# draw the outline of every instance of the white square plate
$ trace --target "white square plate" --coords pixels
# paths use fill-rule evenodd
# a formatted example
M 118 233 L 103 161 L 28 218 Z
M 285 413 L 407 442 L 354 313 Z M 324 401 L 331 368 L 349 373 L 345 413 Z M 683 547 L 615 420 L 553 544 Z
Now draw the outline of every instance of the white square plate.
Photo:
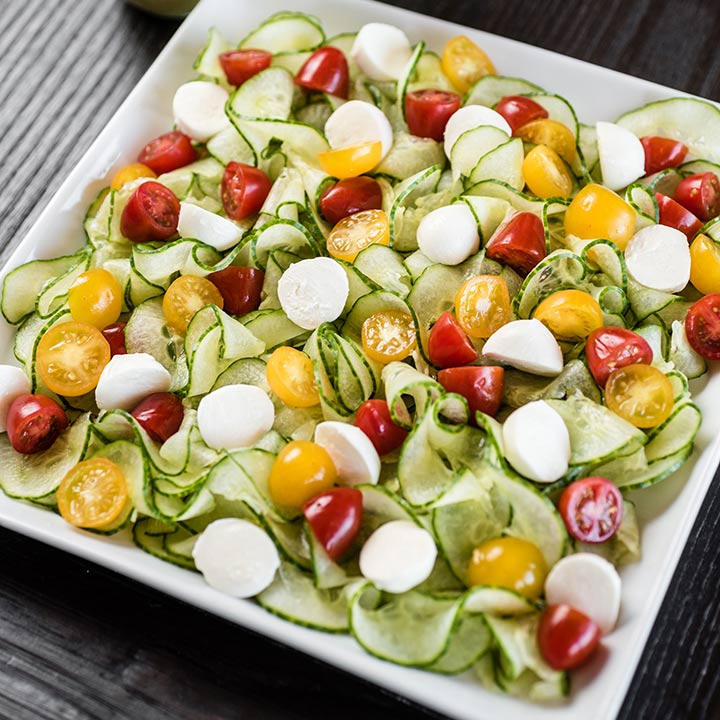
M 294 647 L 456 718 L 504 720 L 594 718 L 606 720 L 617 713 L 684 545 L 720 457 L 720 378 L 714 372 L 695 397 L 705 416 L 694 455 L 679 474 L 642 493 L 639 503 L 644 558 L 641 562 L 623 569 L 623 603 L 618 629 L 603 641 L 606 649 L 589 667 L 574 675 L 572 696 L 563 706 L 532 706 L 504 696 L 488 693 L 471 678 L 453 678 L 395 666 L 370 657 L 349 637 L 329 636 L 284 622 L 251 602 L 234 600 L 207 587 L 201 576 L 163 562 L 134 547 L 127 537 L 102 538 L 72 528 L 55 514 L 0 496 L 0 524 L 105 566 L 190 603 Z M 238 40 L 273 12 L 291 7 L 320 16 L 329 35 L 356 29 L 368 21 L 382 21 L 401 26 L 413 42 L 423 39 L 438 51 L 454 34 L 465 33 L 486 49 L 502 74 L 525 78 L 569 99 L 583 122 L 613 118 L 645 103 L 675 95 L 676 91 L 530 46 L 392 7 L 361 0 L 266 0 L 261 3 L 203 0 L 189 17 L 72 172 L 0 274 L 30 259 L 52 257 L 77 248 L 82 239 L 81 221 L 88 204 L 108 178 L 151 138 L 166 131 L 172 123 L 171 102 L 175 87 L 192 76 L 192 61 L 205 43 L 209 26 L 218 26 L 230 40 Z M 13 330 L 0 320 L 0 361 L 10 362 Z

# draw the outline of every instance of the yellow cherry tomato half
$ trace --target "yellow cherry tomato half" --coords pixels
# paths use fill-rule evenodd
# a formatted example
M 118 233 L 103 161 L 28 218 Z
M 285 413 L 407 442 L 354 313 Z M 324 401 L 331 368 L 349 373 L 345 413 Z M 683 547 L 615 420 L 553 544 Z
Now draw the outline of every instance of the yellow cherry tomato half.
M 409 356 L 416 347 L 416 331 L 414 322 L 411 315 L 402 311 L 394 310 L 388 310 L 375 313 L 366 319 L 363 323 L 361 332 L 363 349 L 368 357 L 378 362 L 386 364 L 392 361 L 399 361 Z
M 360 251 L 373 244 L 388 246 L 390 238 L 388 215 L 381 209 L 372 209 L 359 212 L 341 219 L 333 228 L 327 237 L 327 248 L 330 255 L 335 258 L 349 262 L 353 262 Z
M 53 326 L 43 335 L 38 344 L 36 354 L 36 367 L 41 380 L 52 392 L 69 397 L 76 397 L 91 391 L 96 387 L 101 374 L 111 357 L 110 346 L 99 330 L 93 326 L 86 323 L 71 321 Z
M 552 149 L 567 163 L 572 163 L 576 153 L 576 142 L 572 131 L 564 124 L 548 118 L 543 118 L 530 121 L 516 130 L 513 135 L 520 137 L 525 141 L 537 145 L 544 145 Z
M 140 178 L 157 178 L 156 173 L 149 167 L 141 163 L 133 163 L 120 168 L 113 177 L 110 184 L 111 189 L 120 190 L 125 184 Z
M 209 304 L 213 304 L 222 309 L 224 302 L 223 297 L 218 288 L 211 282 L 205 278 L 193 275 L 182 275 L 172 282 L 164 295 L 162 306 L 167 323 L 179 334 L 184 334 L 192 318 L 198 310 Z
M 458 323 L 469 336 L 476 338 L 487 338 L 511 319 L 510 296 L 506 282 L 502 277 L 495 275 L 480 275 L 471 278 L 464 283 L 458 292 L 455 299 L 455 312 Z
M 573 187 L 573 179 L 561 157 L 552 149 L 545 145 L 537 145 L 530 150 L 523 161 L 522 170 L 525 182 L 531 192 L 540 198 L 544 199 L 552 197 L 570 197 Z
M 483 543 L 474 549 L 468 567 L 468 582 L 469 586 L 482 585 L 497 586 L 512 590 L 531 600 L 537 599 L 542 593 L 545 579 L 548 572 L 547 564 L 540 550 L 531 542 L 516 537 L 501 537 Z
M 605 390 L 605 401 L 608 408 L 617 415 L 639 428 L 650 428 L 661 424 L 669 417 L 674 405 L 674 394 L 672 385 L 667 376 L 654 366 L 637 364 L 620 368 L 612 372 L 608 378 Z
M 117 321 L 121 313 L 123 293 L 120 285 L 114 276 L 106 270 L 101 268 L 94 268 L 80 274 L 75 280 L 68 291 L 68 304 L 73 320 L 89 324 L 101 330 Z
M 282 346 L 273 351 L 266 364 L 266 377 L 272 391 L 284 403 L 292 407 L 310 407 L 318 404 L 320 400 L 315 380 L 312 361 L 305 353 L 289 346 Z
M 322 446 L 310 441 L 290 441 L 279 453 L 272 467 L 269 479 L 269 490 L 271 498 L 277 505 L 294 510 L 300 510 L 305 502 L 330 489 L 334 484 L 337 474 L 335 466 L 328 452 Z
M 318 159 L 322 168 L 328 175 L 340 179 L 345 179 L 359 176 L 373 169 L 382 160 L 382 143 L 378 141 L 367 141 L 342 148 L 334 149 L 318 153 Z
M 441 59 L 441 65 L 442 69 L 456 89 L 465 94 L 478 80 L 487 75 L 496 75 L 496 70 L 488 55 L 470 39 L 463 35 L 459 35 L 451 39 L 444 48 Z
M 582 239 L 607 239 L 613 242 L 620 250 L 624 251 L 635 230 L 635 212 L 630 205 L 612 191 L 600 185 L 591 183 L 580 190 L 568 207 L 564 220 L 565 231 Z
M 579 290 L 570 289 L 555 292 L 544 299 L 536 308 L 533 317 L 541 321 L 552 332 L 556 339 L 571 342 L 577 342 L 584 339 L 594 330 L 603 326 L 604 322 L 602 310 L 598 302 L 589 293 Z
M 704 234 L 697 234 L 690 247 L 691 264 L 690 281 L 697 290 L 706 295 L 720 293 L 720 246 Z
M 61 481 L 56 494 L 58 508 L 62 517 L 69 523 L 77 527 L 102 530 L 114 526 L 129 509 L 129 498 L 126 480 L 120 467 L 108 459 L 97 457 L 80 462 L 67 473 Z

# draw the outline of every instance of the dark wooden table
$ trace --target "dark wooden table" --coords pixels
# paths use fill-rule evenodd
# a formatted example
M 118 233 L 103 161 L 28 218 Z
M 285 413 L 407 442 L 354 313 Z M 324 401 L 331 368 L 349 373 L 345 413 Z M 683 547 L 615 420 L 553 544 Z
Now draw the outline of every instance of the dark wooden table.
M 406 718 L 439 717 L 305 656 L 187 606 L 108 571 L 12 533 L 0 529 L 0 717 L 14 720 L 37 718 L 81 720 L 115 718 L 159 719 L 272 718 Z M 9 249 L 20 240 L 54 192 L 178 26 L 178 22 L 153 18 L 114 0 L 4 0 L 0 5 L 0 249 Z M 714 99 L 720 99 L 720 7 L 706 0 L 615 0 L 576 2 L 565 0 L 393 0 L 396 4 L 534 44 Z M 720 561 L 720 491 L 716 479 L 699 516 L 636 673 L 620 717 L 625 720 L 720 718 Z

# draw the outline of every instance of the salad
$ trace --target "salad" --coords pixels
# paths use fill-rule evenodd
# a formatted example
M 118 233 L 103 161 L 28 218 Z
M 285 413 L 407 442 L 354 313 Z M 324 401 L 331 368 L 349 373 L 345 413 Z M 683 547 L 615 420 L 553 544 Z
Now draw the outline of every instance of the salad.
M 524 80 L 499 76 L 489 57 L 464 35 L 433 51 L 389 24 L 374 23 L 328 39 L 316 17 L 286 11 L 273 16 L 235 45 L 214 29 L 194 65 L 196 78 L 178 87 L 171 106 L 175 126 L 140 150 L 88 207 L 84 225 L 87 243 L 73 255 L 26 263 L 5 276 L 0 308 L 15 327 L 15 365 L 0 365 L 0 484 L 7 495 L 47 507 L 78 528 L 99 534 L 130 533 L 139 548 L 199 573 L 219 592 L 255 600 L 270 612 L 321 631 L 349 633 L 370 653 L 385 660 L 447 674 L 471 673 L 488 687 L 542 702 L 568 694 L 568 672 L 588 660 L 617 624 L 623 598 L 618 566 L 640 559 L 640 530 L 629 492 L 662 481 L 689 458 L 701 420 L 689 387 L 720 354 L 720 167 L 720 113 L 709 103 L 683 97 L 652 104 L 592 127 L 579 123 L 569 102 Z

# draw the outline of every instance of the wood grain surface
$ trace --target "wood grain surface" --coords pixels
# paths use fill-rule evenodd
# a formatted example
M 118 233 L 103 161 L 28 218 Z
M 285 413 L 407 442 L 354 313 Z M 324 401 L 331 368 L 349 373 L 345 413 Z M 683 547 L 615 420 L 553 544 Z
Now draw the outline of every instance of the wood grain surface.
M 438 717 L 344 673 L 88 563 L 0 529 L 0 717 L 15 720 L 36 718 L 85 720 L 114 718 L 163 719 L 340 718 L 344 719 Z M 156 19 L 114 0 L 4 0 L 0 5 L 0 249 L 5 253 L 20 240 L 66 176 L 178 26 L 177 21 Z M 395 0 L 394 4 L 493 32 L 715 99 L 720 98 L 720 9 L 717 3 L 700 0 L 610 0 L 588 2 L 517 0 Z M 683 555 L 620 715 L 624 719 L 698 720 L 720 717 L 720 560 L 720 490 L 715 479 Z

